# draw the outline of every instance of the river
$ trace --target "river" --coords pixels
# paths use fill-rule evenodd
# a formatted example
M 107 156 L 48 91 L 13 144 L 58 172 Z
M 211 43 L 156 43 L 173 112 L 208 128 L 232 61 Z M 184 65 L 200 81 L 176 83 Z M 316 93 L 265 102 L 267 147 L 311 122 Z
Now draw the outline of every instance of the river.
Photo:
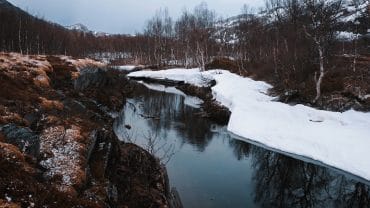
M 121 140 L 138 144 L 157 156 L 166 165 L 171 187 L 176 187 L 185 208 L 252 207 L 368 207 L 370 203 L 370 188 L 368 183 L 364 183 L 353 177 L 340 171 L 294 158 L 247 142 L 236 138 L 227 131 L 226 126 L 220 126 L 201 116 L 198 99 L 173 93 L 175 88 L 166 88 L 166 92 L 161 92 L 150 89 L 143 85 L 135 88 L 135 98 L 129 99 L 114 123 L 114 128 L 117 135 Z M 151 88 L 158 88 L 157 84 Z

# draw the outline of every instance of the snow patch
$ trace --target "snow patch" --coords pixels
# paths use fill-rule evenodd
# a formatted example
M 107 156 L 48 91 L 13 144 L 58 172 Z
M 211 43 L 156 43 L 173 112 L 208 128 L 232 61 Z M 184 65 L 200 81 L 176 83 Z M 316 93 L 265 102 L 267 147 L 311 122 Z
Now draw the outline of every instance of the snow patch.
M 127 76 L 131 77 L 135 77 L 152 78 L 161 80 L 162 79 L 168 79 L 176 81 L 183 81 L 188 84 L 194 85 L 200 87 L 205 87 L 209 86 L 209 83 L 213 80 L 212 76 L 210 76 L 205 73 L 201 73 L 199 68 L 197 68 L 184 70 L 185 69 L 176 68 L 174 69 L 155 71 L 140 71 L 131 73 Z
M 134 65 L 123 65 L 121 66 L 113 66 L 114 69 L 117 69 L 123 71 L 131 71 L 135 69 L 136 68 L 138 67 Z
M 352 41 L 359 38 L 360 36 L 360 34 L 356 34 L 352 32 L 344 31 L 338 31 L 336 34 L 336 36 L 338 40 L 347 41 Z

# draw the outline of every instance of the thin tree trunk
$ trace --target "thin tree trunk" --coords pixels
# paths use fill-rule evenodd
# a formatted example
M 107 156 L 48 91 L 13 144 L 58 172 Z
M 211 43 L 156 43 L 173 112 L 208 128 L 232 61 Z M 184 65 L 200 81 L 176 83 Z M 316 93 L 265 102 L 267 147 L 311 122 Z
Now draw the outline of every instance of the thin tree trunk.
M 358 41 L 357 43 L 358 37 L 358 35 L 356 35 L 355 40 L 354 56 L 353 63 L 353 72 L 356 72 L 357 56 L 357 45 Z
M 200 49 L 200 46 L 198 41 L 197 43 L 197 47 L 198 53 L 200 57 L 201 58 L 197 58 L 198 60 L 198 64 L 202 72 L 203 71 L 205 70 L 205 64 L 204 55 L 204 51 Z
M 322 81 L 325 75 L 324 62 L 324 58 L 323 51 L 321 47 L 322 46 L 318 46 L 319 57 L 320 61 L 319 60 L 320 68 L 320 73 L 319 77 L 316 82 L 316 96 L 313 102 L 316 103 L 321 96 L 321 87 Z
M 18 39 L 19 49 L 21 54 L 23 54 L 21 42 L 21 31 L 22 23 L 21 25 L 21 20 L 20 18 L 19 24 Z

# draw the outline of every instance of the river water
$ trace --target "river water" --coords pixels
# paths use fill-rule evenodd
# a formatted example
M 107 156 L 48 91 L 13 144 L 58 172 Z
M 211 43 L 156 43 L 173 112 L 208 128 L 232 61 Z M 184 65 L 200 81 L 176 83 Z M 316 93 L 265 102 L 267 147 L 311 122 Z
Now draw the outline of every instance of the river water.
M 228 207 L 232 208 L 247 207 L 370 207 L 370 188 L 368 183 L 363 183 L 348 174 L 326 167 L 296 159 L 252 144 L 235 138 L 226 130 L 226 126 L 220 126 L 201 116 L 198 99 L 177 94 L 175 89 L 156 85 L 150 85 L 154 89 L 164 88 L 167 92 L 161 92 L 150 89 L 144 86 L 137 87 L 135 91 L 135 98 L 129 99 L 126 105 L 115 122 L 114 127 L 116 133 L 121 140 L 135 143 L 143 147 L 160 158 L 162 162 L 166 164 L 171 187 L 175 187 L 179 194 L 185 208 Z

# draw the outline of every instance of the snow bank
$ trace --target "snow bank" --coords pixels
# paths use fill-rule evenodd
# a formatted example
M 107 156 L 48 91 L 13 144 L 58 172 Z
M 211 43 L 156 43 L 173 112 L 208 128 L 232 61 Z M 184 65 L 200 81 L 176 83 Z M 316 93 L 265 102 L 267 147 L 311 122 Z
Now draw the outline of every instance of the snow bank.
M 136 77 L 159 79 L 159 80 L 164 79 L 168 79 L 176 81 L 184 81 L 185 83 L 201 87 L 208 86 L 210 81 L 213 80 L 213 77 L 208 75 L 204 73 L 200 73 L 199 69 L 183 69 L 177 68 L 175 69 L 164 70 L 156 71 L 140 71 L 131 73 L 127 76 L 132 77 Z
M 197 69 L 171 69 L 173 70 L 153 71 L 146 71 L 136 72 L 128 75 L 134 77 L 147 77 L 161 79 L 166 79 L 183 80 L 187 83 L 193 84 L 199 86 L 204 86 L 201 77 L 206 77 L 209 79 L 215 79 L 217 83 L 212 89 L 214 98 L 223 105 L 229 108 L 232 113 L 228 126 L 229 131 L 239 136 L 261 143 L 265 145 L 282 151 L 307 157 L 316 160 L 345 171 L 350 172 L 367 180 L 370 180 L 370 135 L 370 113 L 364 113 L 351 110 L 343 113 L 324 111 L 301 105 L 290 106 L 290 105 L 278 102 L 274 102 L 274 97 L 267 95 L 267 92 L 272 86 L 264 82 L 257 81 L 239 76 L 223 70 L 216 70 L 201 72 Z
M 117 69 L 123 71 L 130 71 L 134 70 L 137 66 L 133 65 L 123 65 L 121 66 L 113 66 L 114 69 Z

